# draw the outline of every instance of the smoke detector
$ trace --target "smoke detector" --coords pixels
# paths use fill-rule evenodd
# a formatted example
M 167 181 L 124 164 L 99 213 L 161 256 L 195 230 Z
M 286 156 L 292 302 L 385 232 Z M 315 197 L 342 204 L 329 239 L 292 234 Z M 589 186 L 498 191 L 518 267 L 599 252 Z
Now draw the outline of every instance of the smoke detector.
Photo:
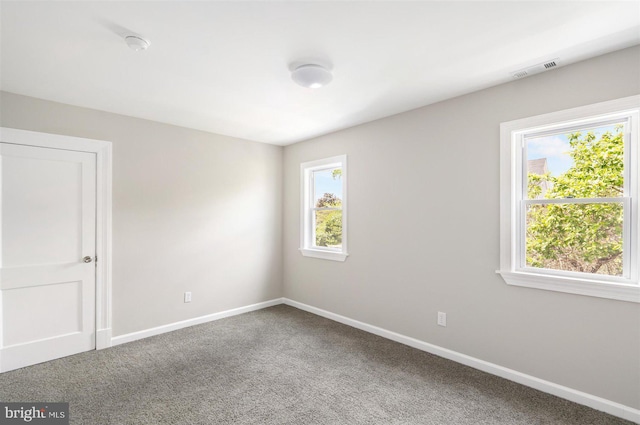
M 525 77 L 536 74 L 555 68 L 559 65 L 559 59 L 555 58 L 542 63 L 537 64 L 521 70 L 511 72 L 512 77 L 516 79 L 524 78 Z
M 130 48 L 136 51 L 141 51 L 145 50 L 150 46 L 150 42 L 144 38 L 136 34 L 129 34 L 124 37 L 125 41 Z

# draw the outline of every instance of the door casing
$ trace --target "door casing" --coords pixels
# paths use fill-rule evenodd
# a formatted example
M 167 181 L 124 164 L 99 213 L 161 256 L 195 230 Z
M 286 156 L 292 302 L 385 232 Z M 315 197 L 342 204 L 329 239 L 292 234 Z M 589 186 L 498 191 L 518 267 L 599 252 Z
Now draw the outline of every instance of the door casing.
M 111 272 L 112 254 L 112 142 L 36 132 L 24 130 L 0 127 L 0 141 L 12 144 L 95 153 L 97 162 L 96 191 L 96 302 L 96 350 L 111 347 L 112 329 L 112 276 Z M 2 303 L 0 299 L 0 331 L 2 328 Z

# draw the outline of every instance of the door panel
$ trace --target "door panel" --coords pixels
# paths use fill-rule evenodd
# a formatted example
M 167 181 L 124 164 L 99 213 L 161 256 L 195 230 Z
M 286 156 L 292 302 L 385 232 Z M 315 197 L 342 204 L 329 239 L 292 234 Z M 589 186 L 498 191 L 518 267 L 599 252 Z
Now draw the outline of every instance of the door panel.
M 0 309 L 1 334 L 0 370 L 4 371 L 88 350 L 95 349 L 95 262 L 83 263 L 83 257 L 95 258 L 96 206 L 96 154 L 90 153 L 0 143 L 0 176 L 1 180 Z
M 3 247 L 2 266 L 7 267 L 41 264 L 55 264 L 65 262 L 73 262 L 82 256 L 81 222 L 82 206 L 82 163 L 47 159 L 4 155 L 2 160 L 3 180 L 7 178 L 12 179 L 3 185 L 3 200 L 9 203 L 10 207 L 3 209 Z M 54 151 L 54 156 L 60 158 L 66 151 L 57 152 L 52 149 L 25 147 L 19 149 Z
M 7 326 L 4 337 L 4 343 L 8 346 L 69 334 L 82 331 L 82 282 L 67 282 L 50 285 L 32 286 L 3 291 L 3 307 L 4 317 L 7 323 L 29 323 L 29 326 Z

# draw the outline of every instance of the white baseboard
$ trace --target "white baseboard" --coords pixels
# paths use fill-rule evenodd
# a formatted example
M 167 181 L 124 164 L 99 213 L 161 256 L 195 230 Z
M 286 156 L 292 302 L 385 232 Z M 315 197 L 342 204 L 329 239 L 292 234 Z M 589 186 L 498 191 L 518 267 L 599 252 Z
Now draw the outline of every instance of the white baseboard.
M 384 329 L 299 302 L 284 298 L 284 304 L 330 319 L 335 321 L 415 348 L 474 368 L 521 384 L 610 414 L 640 424 L 640 410 L 630 407 L 599 397 L 535 377 L 451 350 Z
M 335 321 L 412 347 L 474 368 L 521 384 L 592 408 L 640 424 L 640 410 L 529 375 L 429 343 L 340 315 L 286 298 L 278 298 L 272 300 L 208 315 L 127 334 L 111 338 L 111 329 L 100 330 L 96 335 L 98 348 L 106 348 L 160 334 L 265 308 L 280 304 L 285 304 Z
M 164 333 L 169 332 L 187 327 L 225 318 L 281 304 L 285 301 L 281 298 L 277 298 L 272 300 L 237 308 L 216 313 L 165 325 L 145 330 L 122 335 L 111 338 L 111 345 L 114 346 L 133 341 Z

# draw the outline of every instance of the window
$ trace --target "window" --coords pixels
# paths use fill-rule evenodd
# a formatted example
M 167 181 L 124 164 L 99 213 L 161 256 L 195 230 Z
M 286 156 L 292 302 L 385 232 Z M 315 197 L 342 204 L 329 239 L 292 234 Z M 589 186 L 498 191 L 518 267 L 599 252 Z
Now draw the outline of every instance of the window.
M 640 302 L 638 227 L 638 175 L 639 147 L 638 136 L 640 95 L 501 124 L 501 258 L 499 272 L 507 284 L 623 300 Z
M 346 188 L 347 170 L 346 155 L 343 155 L 301 164 L 301 253 L 305 256 L 340 261 L 344 261 L 347 256 L 347 207 Z

